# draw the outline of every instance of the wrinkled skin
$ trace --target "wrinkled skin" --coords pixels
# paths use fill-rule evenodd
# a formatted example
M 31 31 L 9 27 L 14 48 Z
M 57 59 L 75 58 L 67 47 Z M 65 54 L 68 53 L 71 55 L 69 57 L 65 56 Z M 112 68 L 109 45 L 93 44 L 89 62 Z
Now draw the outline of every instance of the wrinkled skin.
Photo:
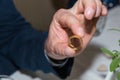
M 45 49 L 49 57 L 53 58 L 58 60 L 66 58 L 73 57 L 81 53 L 86 47 L 89 42 L 93 36 L 94 32 L 95 34 L 96 27 L 96 23 L 99 17 L 99 16 L 103 15 L 104 17 L 107 13 L 107 9 L 102 4 L 100 1 L 101 0 L 78 0 L 72 8 L 68 9 L 61 9 L 56 12 L 53 17 L 53 19 L 50 26 L 48 37 L 45 44 Z M 68 32 L 66 32 L 65 28 L 67 28 L 71 30 L 73 34 L 77 35 L 81 37 L 83 41 L 83 46 L 81 51 L 77 52 L 68 46 L 68 41 L 69 39 Z

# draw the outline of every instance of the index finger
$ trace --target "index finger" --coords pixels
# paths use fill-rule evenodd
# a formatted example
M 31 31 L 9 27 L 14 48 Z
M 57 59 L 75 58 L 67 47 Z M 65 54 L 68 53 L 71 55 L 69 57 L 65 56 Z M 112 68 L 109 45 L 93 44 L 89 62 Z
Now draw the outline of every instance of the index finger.
M 82 37 L 84 36 L 84 20 L 83 22 L 84 19 L 83 20 L 82 18 L 84 18 L 84 16 L 85 15 L 81 15 L 81 19 L 82 19 L 82 21 L 80 21 L 80 19 L 79 19 L 74 15 L 70 12 L 62 9 L 62 10 L 59 11 L 63 11 L 64 14 L 59 14 L 59 17 L 57 14 L 56 18 L 57 16 L 56 20 L 58 23 L 59 24 L 60 24 L 62 28 L 67 28 L 71 30 L 73 34 L 78 35 Z

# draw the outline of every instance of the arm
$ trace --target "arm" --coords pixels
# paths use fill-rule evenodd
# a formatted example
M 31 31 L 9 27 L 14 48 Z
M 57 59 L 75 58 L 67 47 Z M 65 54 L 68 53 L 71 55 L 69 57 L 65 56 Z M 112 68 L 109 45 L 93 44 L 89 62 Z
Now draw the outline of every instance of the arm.
M 69 59 L 66 64 L 62 67 L 55 67 L 50 64 L 47 60 L 44 54 L 44 42 L 48 34 L 47 32 L 39 32 L 33 29 L 29 23 L 25 21 L 25 20 L 21 15 L 16 9 L 12 0 L 1 0 L 0 7 L 1 12 L 0 15 L 0 51 L 1 51 L 0 56 L 0 62 L 1 60 L 0 67 L 0 74 L 10 74 L 17 70 L 22 69 L 33 70 L 31 71 L 41 70 L 46 73 L 52 72 L 53 73 L 62 77 L 62 78 L 67 76 L 68 74 L 69 76 L 70 71 L 66 65 L 68 65 L 70 66 L 69 69 L 71 68 L 73 61 L 73 59 Z M 64 70 L 64 76 L 61 76 L 61 70 Z

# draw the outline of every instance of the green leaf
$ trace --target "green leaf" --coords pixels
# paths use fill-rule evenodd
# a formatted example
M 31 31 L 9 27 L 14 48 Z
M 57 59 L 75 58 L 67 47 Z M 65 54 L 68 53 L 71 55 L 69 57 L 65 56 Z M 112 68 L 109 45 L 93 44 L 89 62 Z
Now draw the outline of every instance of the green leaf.
M 120 80 L 120 71 L 117 75 L 117 79 Z
M 116 50 L 114 50 L 112 51 L 114 56 L 113 59 L 120 56 L 120 52 Z
M 120 62 L 120 58 L 116 57 L 118 58 L 113 59 L 110 65 L 110 71 L 112 72 L 116 70 L 117 69 Z
M 102 51 L 106 54 L 112 57 L 114 57 L 114 54 L 109 50 L 105 48 L 101 48 Z

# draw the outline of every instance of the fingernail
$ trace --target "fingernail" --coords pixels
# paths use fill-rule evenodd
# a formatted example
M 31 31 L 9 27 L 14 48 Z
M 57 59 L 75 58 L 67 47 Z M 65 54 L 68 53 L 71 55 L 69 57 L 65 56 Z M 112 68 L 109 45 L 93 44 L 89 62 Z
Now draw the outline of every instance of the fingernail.
M 92 19 L 95 13 L 95 10 L 92 8 L 88 7 L 85 12 L 85 17 L 86 15 L 87 19 Z

